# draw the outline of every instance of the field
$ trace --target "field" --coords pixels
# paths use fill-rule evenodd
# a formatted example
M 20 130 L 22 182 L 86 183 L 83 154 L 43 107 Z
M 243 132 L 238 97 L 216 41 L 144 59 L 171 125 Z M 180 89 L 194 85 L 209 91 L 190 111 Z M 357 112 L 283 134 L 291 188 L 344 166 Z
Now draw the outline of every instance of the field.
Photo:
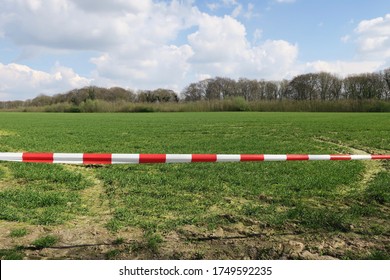
M 390 259 L 390 161 L 312 161 L 305 162 L 210 163 L 121 165 L 90 165 L 82 166 L 0 162 L 0 259 L 305 259 Z M 0 152 L 139 153 L 217 153 L 221 154 L 260 153 L 272 154 L 299 153 L 322 154 L 345 153 L 390 153 L 390 115 L 369 113 L 291 113 L 220 112 L 216 113 L 61 114 L 37 113 L 0 113 Z

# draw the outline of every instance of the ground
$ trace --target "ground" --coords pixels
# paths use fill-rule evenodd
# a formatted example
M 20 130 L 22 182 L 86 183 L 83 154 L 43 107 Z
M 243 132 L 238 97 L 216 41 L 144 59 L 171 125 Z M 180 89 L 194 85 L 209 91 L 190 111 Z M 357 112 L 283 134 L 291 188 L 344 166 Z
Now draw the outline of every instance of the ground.
M 143 168 L 129 167 L 118 169 L 96 165 L 90 166 L 63 165 L 59 167 L 0 163 L 0 203 L 4 212 L 0 214 L 0 259 L 388 259 L 390 255 L 390 234 L 388 193 L 390 165 L 388 161 L 363 161 L 349 166 L 351 170 L 342 162 L 331 166 L 317 165 L 328 168 L 321 173 L 309 162 L 293 166 L 258 163 L 242 168 L 248 175 L 226 177 L 239 163 L 228 165 L 217 163 L 209 166 L 198 164 L 192 169 L 174 165 L 162 168 L 157 165 Z M 259 115 L 245 114 L 243 123 L 225 124 L 225 117 L 220 114 L 211 115 L 190 127 L 188 125 L 194 117 L 182 120 L 173 115 L 141 116 L 150 119 L 141 126 L 136 122 L 130 132 L 138 127 L 147 127 L 134 133 L 140 136 L 123 149 L 153 149 L 156 141 L 149 140 L 164 129 L 155 132 L 152 123 L 160 124 L 158 119 L 167 116 L 179 124 L 176 128 L 185 139 L 178 139 L 174 133 L 163 134 L 167 142 L 159 145 L 175 149 L 187 149 L 186 141 L 193 140 L 192 150 L 201 152 L 223 134 L 226 141 L 218 148 L 228 153 L 239 148 L 256 146 L 259 140 L 271 138 L 258 146 L 295 152 L 307 147 L 296 137 L 305 132 L 310 149 L 317 149 L 316 153 L 330 150 L 340 153 L 388 153 L 388 126 L 377 122 L 380 134 L 374 135 L 376 145 L 371 145 L 366 136 L 360 136 L 360 126 L 353 129 L 360 138 L 344 134 L 334 123 L 323 133 L 305 117 L 289 125 L 269 114 Z M 86 130 L 86 136 L 64 130 L 61 140 L 53 136 L 38 138 L 42 132 L 35 125 L 34 138 L 12 129 L 20 123 L 0 130 L 0 151 L 20 151 L 17 145 L 38 150 L 44 145 L 54 150 L 67 139 L 69 147 L 64 145 L 63 150 L 75 148 L 85 150 L 86 146 L 73 142 L 83 137 L 98 139 L 89 149 L 111 149 L 113 139 L 129 137 L 130 133 L 114 128 L 110 132 L 118 137 L 111 137 L 109 132 L 100 138 Z M 26 209 L 16 204 L 18 197 L 11 196 L 14 190 L 26 195 L 29 187 L 45 197 L 53 198 L 59 208 L 51 207 L 42 220 L 38 214 L 46 209 L 35 208 Z M 123 211 L 138 211 L 147 196 L 157 196 L 144 204 L 169 201 L 177 204 L 176 208 L 162 208 L 156 219 L 151 218 L 156 212 L 141 212 L 129 217 Z M 181 211 L 181 207 L 193 204 L 194 199 L 211 198 L 222 190 L 227 192 L 197 212 Z M 302 188 L 303 184 L 322 184 L 322 181 L 314 181 L 291 174 L 297 170 L 308 176 L 313 172 L 331 180 L 324 183 L 326 190 Z M 274 123 L 269 129 L 260 127 L 261 137 L 250 139 L 251 135 L 244 127 L 258 128 L 259 119 Z M 170 201 L 164 194 L 175 194 L 181 180 L 189 187 L 183 189 L 184 195 Z M 141 202 L 135 206 L 123 196 L 139 195 Z M 162 191 L 142 193 L 139 189 L 146 184 Z M 206 185 L 192 184 L 192 176 L 205 179 Z M 177 214 L 193 215 L 194 222 L 176 218 Z M 5 193 L 16 205 L 12 212 L 6 204 Z M 281 188 L 287 188 L 292 196 L 290 202 L 287 194 L 275 192 Z M 57 188 L 62 190 L 63 196 L 58 197 L 50 196 Z M 254 186 L 253 192 L 242 192 L 246 184 Z M 58 122 L 63 122 L 76 116 L 59 116 Z M 251 178 L 257 172 L 264 172 L 264 178 Z M 224 172 L 222 177 L 211 177 L 216 171 Z M 117 122 L 122 121 L 123 116 L 113 115 Z M 275 174 L 280 175 L 279 180 L 270 181 Z M 80 125 L 79 131 L 85 131 L 86 123 Z M 57 126 L 49 122 L 42 125 L 42 130 L 49 125 Z M 339 122 L 342 129 L 350 123 Z M 336 191 L 335 195 L 326 193 L 328 189 Z M 330 188 L 333 181 L 338 184 L 337 188 Z M 112 122 L 107 121 L 106 128 L 111 128 Z M 320 210 L 330 211 L 330 216 Z M 63 199 L 70 199 L 63 206 Z M 258 116 L 258 124 L 252 120 Z M 336 176 L 334 172 L 346 172 Z M 236 145 L 235 139 L 243 141 Z M 210 116 L 217 119 L 209 122 Z M 106 126 L 100 122 L 101 130 Z M 316 114 L 319 120 L 324 116 Z M 189 201 L 179 201 L 189 197 Z M 265 210 L 264 215 L 257 212 Z M 69 194 L 78 194 L 75 198 Z M 374 184 L 379 190 L 374 191 Z
M 265 259 L 335 259 L 346 258 L 345 252 L 349 252 L 347 256 L 353 258 L 355 252 L 365 253 L 368 257 L 375 248 L 379 251 L 390 243 L 390 235 L 370 236 L 366 237 L 353 233 L 301 232 L 294 230 L 294 224 L 286 225 L 285 230 L 277 232 L 260 221 L 248 219 L 243 222 L 234 222 L 225 227 L 219 227 L 213 231 L 189 225 L 183 227 L 176 231 L 169 232 L 153 244 L 153 237 L 148 239 L 140 228 L 127 228 L 118 232 L 112 232 L 107 229 L 106 224 L 111 216 L 107 201 L 103 199 L 104 190 L 102 182 L 94 176 L 93 169 L 79 166 L 66 166 L 70 169 L 76 169 L 93 182 L 93 186 L 83 191 L 84 201 L 89 202 L 86 206 L 90 211 L 88 215 L 79 217 L 61 225 L 55 226 L 38 226 L 18 222 L 0 221 L 0 239 L 1 249 L 22 248 L 22 254 L 24 259 Z M 378 161 L 365 161 L 365 169 L 360 184 L 365 186 L 382 168 L 382 164 Z M 44 235 L 53 235 L 59 238 L 55 245 L 44 248 L 37 248 L 31 245 L 35 240 Z M 11 231 L 19 228 L 27 229 L 29 235 L 22 237 L 10 238 Z M 365 154 L 365 151 L 348 147 L 338 144 L 357 154 Z M 258 198 L 267 201 L 267 196 Z M 227 216 L 226 219 L 235 219 Z M 322 139 L 318 141 L 328 141 Z

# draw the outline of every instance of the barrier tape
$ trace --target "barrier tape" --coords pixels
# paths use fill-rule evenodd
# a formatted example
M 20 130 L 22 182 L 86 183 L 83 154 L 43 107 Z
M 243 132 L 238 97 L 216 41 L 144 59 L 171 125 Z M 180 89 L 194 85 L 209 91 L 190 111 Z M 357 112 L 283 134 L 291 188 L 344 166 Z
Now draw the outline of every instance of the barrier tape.
M 390 160 L 390 155 L 320 155 L 298 154 L 111 154 L 81 153 L 15 153 L 7 152 L 5 153 L 0 153 L 0 161 L 25 162 L 48 163 L 83 164 L 132 164 L 155 163 L 180 163 L 203 162 L 240 162 L 263 161 L 282 161 L 335 160 Z

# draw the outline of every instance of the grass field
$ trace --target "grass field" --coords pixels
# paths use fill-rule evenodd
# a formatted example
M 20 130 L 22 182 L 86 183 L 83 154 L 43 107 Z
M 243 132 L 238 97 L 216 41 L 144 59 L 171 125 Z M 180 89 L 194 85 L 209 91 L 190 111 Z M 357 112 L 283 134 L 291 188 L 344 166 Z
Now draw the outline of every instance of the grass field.
M 390 259 L 390 163 L 383 161 L 331 161 L 311 162 L 210 163 L 100 166 L 55 165 L 0 162 L 0 259 L 43 259 L 47 258 L 68 259 L 328 259 Z M 390 153 L 390 115 L 363 113 L 218 113 L 83 114 L 0 113 L 0 152 L 56 152 L 139 153 L 218 153 L 222 154 L 259 153 L 304 153 L 319 154 L 342 153 Z

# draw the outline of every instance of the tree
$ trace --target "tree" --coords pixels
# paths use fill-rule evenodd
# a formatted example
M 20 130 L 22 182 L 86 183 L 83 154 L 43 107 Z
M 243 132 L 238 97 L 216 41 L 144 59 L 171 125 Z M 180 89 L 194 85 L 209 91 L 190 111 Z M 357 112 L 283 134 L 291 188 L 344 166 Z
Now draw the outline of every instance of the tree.
M 208 100 L 223 99 L 229 97 L 237 96 L 236 91 L 236 83 L 234 80 L 227 78 L 217 77 L 213 79 L 209 79 L 208 82 L 206 90 L 206 94 L 205 98 Z
M 197 101 L 206 99 L 206 92 L 208 85 L 211 80 L 212 79 L 208 79 L 193 83 L 192 83 L 183 90 L 181 94 L 184 98 L 185 101 Z
M 237 95 L 242 97 L 247 101 L 253 101 L 257 99 L 257 95 L 260 90 L 260 86 L 258 82 L 255 80 L 251 80 L 244 78 L 240 78 L 238 82 L 236 84 L 236 91 Z
M 390 68 L 388 68 L 384 70 L 382 75 L 385 87 L 384 90 L 383 98 L 386 100 L 389 100 L 390 98 Z
M 280 100 L 285 99 L 292 99 L 292 97 L 290 95 L 291 92 L 289 90 L 289 81 L 285 79 L 278 83 L 278 96 Z
M 289 89 L 291 92 L 290 94 L 293 99 L 298 100 L 312 100 L 317 99 L 317 83 L 315 74 L 311 73 L 307 74 L 304 74 L 296 76 L 289 84 Z
M 158 102 L 178 102 L 178 100 L 179 100 L 177 95 L 173 90 L 165 89 L 160 89 L 162 88 L 155 90 L 152 93 L 155 97 Z
M 278 87 L 276 83 L 274 82 L 269 81 L 265 83 L 265 85 L 264 90 L 266 99 L 270 100 L 277 99 L 278 95 Z
M 43 94 L 41 94 L 39 95 L 33 99 L 32 99 L 30 104 L 33 106 L 43 106 L 50 105 L 52 101 L 51 97 Z
M 368 73 L 366 74 L 353 75 L 344 79 L 344 92 L 345 98 L 352 99 L 380 99 L 383 92 L 385 88 L 383 81 L 378 73 Z
M 329 89 L 329 94 L 328 99 L 331 100 L 339 100 L 341 97 L 343 83 L 342 79 L 338 78 L 337 76 L 333 76 L 332 78 L 331 85 Z

